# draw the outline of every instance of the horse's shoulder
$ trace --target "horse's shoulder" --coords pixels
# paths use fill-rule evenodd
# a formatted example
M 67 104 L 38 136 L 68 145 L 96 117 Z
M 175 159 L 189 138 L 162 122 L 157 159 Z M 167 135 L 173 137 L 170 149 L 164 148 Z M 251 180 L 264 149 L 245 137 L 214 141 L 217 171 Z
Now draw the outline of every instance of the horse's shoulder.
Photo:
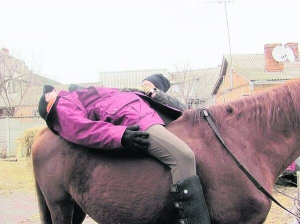
M 47 137 L 47 134 L 52 131 L 46 126 L 47 127 L 41 127 L 41 129 L 36 132 L 34 141 L 32 145 L 32 154 L 36 154 L 35 153 L 38 149 L 39 147 L 40 149 L 41 139 L 46 138 L 44 139 L 49 139 L 49 137 Z
M 42 135 L 46 132 L 49 131 L 49 128 L 45 126 L 46 127 L 41 128 L 36 134 L 36 138 L 37 138 Z

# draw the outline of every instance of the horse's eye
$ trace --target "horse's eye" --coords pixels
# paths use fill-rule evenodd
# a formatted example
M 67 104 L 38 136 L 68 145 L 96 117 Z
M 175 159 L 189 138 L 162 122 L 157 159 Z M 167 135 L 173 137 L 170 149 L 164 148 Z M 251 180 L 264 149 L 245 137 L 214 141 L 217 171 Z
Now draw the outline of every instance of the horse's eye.
M 228 105 L 226 110 L 228 113 L 232 113 L 233 112 L 233 108 L 232 107 Z

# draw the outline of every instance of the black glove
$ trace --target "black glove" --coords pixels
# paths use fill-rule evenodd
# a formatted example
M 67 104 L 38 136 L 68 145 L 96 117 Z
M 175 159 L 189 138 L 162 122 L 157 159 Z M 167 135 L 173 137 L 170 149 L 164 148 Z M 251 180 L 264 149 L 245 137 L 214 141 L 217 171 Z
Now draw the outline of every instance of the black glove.
M 122 146 L 127 149 L 138 150 L 145 150 L 150 143 L 148 139 L 150 133 L 138 131 L 140 127 L 136 125 L 137 126 L 131 126 L 127 127 L 122 137 L 121 142 Z

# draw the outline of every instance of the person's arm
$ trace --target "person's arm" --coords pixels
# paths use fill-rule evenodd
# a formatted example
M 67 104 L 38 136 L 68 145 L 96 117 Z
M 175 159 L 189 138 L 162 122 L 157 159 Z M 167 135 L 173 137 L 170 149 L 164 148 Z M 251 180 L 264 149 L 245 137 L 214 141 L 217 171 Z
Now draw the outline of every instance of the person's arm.
M 149 138 L 149 133 L 141 131 L 139 131 L 139 126 L 121 126 L 112 124 L 108 122 L 100 121 L 94 121 L 90 120 L 85 116 L 84 111 L 80 110 L 76 105 L 68 100 L 62 100 L 56 107 L 57 119 L 54 123 L 54 129 L 58 132 L 60 136 L 69 141 L 73 143 L 85 146 L 92 148 L 110 149 L 114 149 L 122 147 L 127 149 L 136 150 L 145 150 L 149 143 L 148 136 Z
M 166 93 L 158 89 L 156 89 L 151 95 L 152 98 L 161 103 L 172 107 L 177 109 L 181 111 L 185 111 L 183 110 L 187 109 L 186 105 L 182 103 L 178 100 Z
M 182 103 L 178 100 L 166 93 L 158 89 L 153 89 L 146 85 L 141 85 L 141 87 L 135 88 L 123 88 L 119 90 L 122 92 L 140 92 L 154 99 L 160 103 L 172 107 L 181 111 L 183 111 L 188 108 L 186 106 L 186 105 Z
M 88 119 L 82 110 L 81 110 L 74 104 L 67 100 L 60 100 L 56 107 L 57 119 L 54 123 L 53 128 L 58 132 L 60 136 L 73 143 L 86 146 L 92 148 L 96 148 L 111 149 L 118 148 L 122 147 L 121 143 L 122 137 L 127 127 L 125 126 L 117 126 L 107 122 L 101 121 L 93 121 Z

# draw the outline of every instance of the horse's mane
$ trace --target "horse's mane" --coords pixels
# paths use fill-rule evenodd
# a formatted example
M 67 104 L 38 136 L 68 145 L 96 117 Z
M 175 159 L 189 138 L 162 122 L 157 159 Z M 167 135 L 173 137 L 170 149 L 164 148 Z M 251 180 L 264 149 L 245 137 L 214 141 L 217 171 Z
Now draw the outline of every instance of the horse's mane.
M 262 131 L 270 132 L 275 121 L 280 121 L 280 127 L 284 129 L 299 126 L 300 116 L 300 80 L 293 80 L 281 85 L 264 91 L 255 95 L 243 98 L 224 104 L 215 105 L 207 108 L 213 119 L 217 121 L 220 126 L 228 124 L 232 119 L 247 123 L 250 122 L 259 122 L 259 126 L 264 130 Z M 197 124 L 203 116 L 202 109 L 200 109 L 186 111 L 183 116 L 193 124 Z

